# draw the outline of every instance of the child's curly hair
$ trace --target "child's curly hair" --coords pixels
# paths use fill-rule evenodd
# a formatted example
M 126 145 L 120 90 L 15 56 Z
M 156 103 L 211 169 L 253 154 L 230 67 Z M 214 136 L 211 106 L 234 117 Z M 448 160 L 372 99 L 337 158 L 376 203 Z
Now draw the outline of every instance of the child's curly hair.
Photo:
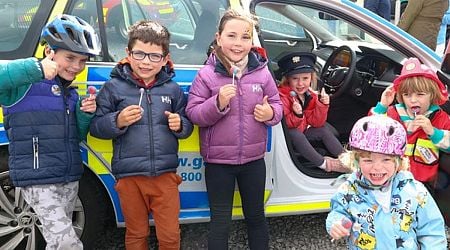
M 143 20 L 136 23 L 129 27 L 128 34 L 129 39 L 127 48 L 131 51 L 138 40 L 144 43 L 148 43 L 156 45 L 162 47 L 164 56 L 165 56 L 169 53 L 170 35 L 168 29 L 164 26 L 154 21 Z

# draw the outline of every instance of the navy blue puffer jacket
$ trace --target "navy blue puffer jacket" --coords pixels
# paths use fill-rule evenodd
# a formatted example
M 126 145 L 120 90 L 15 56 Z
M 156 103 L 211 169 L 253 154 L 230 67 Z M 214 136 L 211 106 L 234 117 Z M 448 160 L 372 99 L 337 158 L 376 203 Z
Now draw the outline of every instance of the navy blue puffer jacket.
M 144 111 L 142 119 L 128 127 L 121 129 L 117 128 L 116 119 L 121 110 L 130 105 L 138 105 L 140 97 L 140 85 L 133 77 L 129 63 L 123 62 L 116 65 L 111 74 L 111 79 L 104 84 L 97 97 L 97 111 L 90 128 L 91 135 L 103 139 L 113 139 L 112 173 L 118 178 L 138 175 L 157 176 L 167 172 L 175 172 L 178 165 L 178 139 L 186 138 L 192 133 L 193 125 L 187 118 L 185 114 L 186 98 L 178 84 L 172 80 L 174 73 L 167 65 L 156 76 L 156 81 L 152 87 L 145 90 L 142 105 Z M 179 114 L 182 122 L 182 128 L 180 132 L 174 132 L 169 129 L 165 111 Z

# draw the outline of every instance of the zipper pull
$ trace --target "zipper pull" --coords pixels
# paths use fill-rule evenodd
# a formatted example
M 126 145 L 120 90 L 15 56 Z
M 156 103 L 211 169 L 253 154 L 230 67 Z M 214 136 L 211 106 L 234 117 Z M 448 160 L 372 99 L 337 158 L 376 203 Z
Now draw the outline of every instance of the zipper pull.
M 148 103 L 151 104 L 152 104 L 151 95 L 149 94 L 149 90 L 146 90 L 146 94 Z
M 39 167 L 39 146 L 38 137 L 32 137 L 33 147 L 33 152 L 34 156 L 33 163 L 33 169 L 38 169 Z

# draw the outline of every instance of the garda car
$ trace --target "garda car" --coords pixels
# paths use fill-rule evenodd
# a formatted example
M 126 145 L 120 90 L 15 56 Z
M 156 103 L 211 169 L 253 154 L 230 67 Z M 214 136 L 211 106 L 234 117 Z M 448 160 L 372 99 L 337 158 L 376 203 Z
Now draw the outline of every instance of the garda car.
M 63 13 L 81 16 L 95 27 L 101 37 L 102 53 L 88 62 L 86 70 L 77 77 L 74 83 L 81 95 L 87 95 L 89 85 L 100 89 L 117 61 L 125 56 L 126 41 L 122 30 L 139 19 L 151 19 L 165 23 L 172 35 L 170 46 L 171 58 L 175 64 L 176 75 L 175 79 L 187 94 L 198 69 L 203 65 L 209 45 L 213 40 L 219 18 L 226 8 L 243 8 L 257 15 L 259 19 L 259 26 L 255 29 L 254 44 L 266 48 L 274 78 L 279 79 L 277 61 L 283 53 L 290 51 L 311 51 L 318 56 L 317 69 L 327 92 L 332 95 L 328 121 L 336 130 L 336 135 L 344 145 L 354 121 L 368 113 L 369 108 L 375 105 L 383 89 L 391 83 L 400 72 L 403 62 L 409 57 L 416 57 L 432 68 L 439 71 L 439 75 L 445 83 L 450 82 L 447 73 L 440 70 L 441 59 L 427 47 L 392 24 L 354 3 L 346 0 L 177 0 L 155 1 L 129 0 L 114 1 L 88 0 L 0 0 L 0 60 L 6 60 L 34 56 L 42 59 L 43 49 L 39 44 L 40 29 L 56 14 Z M 332 184 L 340 174 L 326 172 L 314 167 L 295 152 L 286 132 L 284 122 L 268 129 L 269 135 L 266 158 L 267 174 L 265 196 L 265 211 L 268 216 L 276 216 L 325 212 L 329 210 L 329 199 L 336 189 Z M 73 223 L 87 249 L 91 248 L 106 223 L 112 222 L 119 227 L 125 226 L 117 194 L 114 189 L 115 179 L 110 171 L 111 141 L 97 139 L 89 136 L 80 146 L 86 172 L 80 182 L 80 189 L 73 219 Z M 3 118 L 0 114 L 0 249 L 27 249 L 42 248 L 43 241 L 40 235 L 40 223 L 29 206 L 25 204 L 18 188 L 14 187 L 9 180 L 7 158 L 8 141 L 3 126 Z M 191 137 L 180 141 L 178 173 L 183 181 L 180 187 L 181 207 L 180 220 L 182 224 L 209 221 L 208 201 L 204 181 L 204 162 L 199 153 L 198 132 L 196 128 Z M 449 192 L 445 189 L 433 194 L 439 200 L 442 211 L 446 213 L 450 209 L 444 198 Z M 235 192 L 233 218 L 242 218 L 239 191 Z M 113 17 L 120 20 L 111 21 L 111 12 L 113 8 L 116 13 Z M 112 23 L 120 22 L 122 27 L 117 29 Z

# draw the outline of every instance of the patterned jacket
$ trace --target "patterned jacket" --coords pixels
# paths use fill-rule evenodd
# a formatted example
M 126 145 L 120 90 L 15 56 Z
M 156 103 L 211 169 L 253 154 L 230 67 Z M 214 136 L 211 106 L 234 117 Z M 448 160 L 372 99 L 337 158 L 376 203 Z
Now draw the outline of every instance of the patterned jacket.
M 333 223 L 340 223 L 344 216 L 352 221 L 350 236 L 346 239 L 350 249 L 376 249 L 380 250 L 391 249 L 406 249 L 439 250 L 447 249 L 447 242 L 443 218 L 434 200 L 423 184 L 415 180 L 409 171 L 399 171 L 392 180 L 391 187 L 390 203 L 386 212 L 376 200 L 372 190 L 366 189 L 357 183 L 357 173 L 353 173 L 339 188 L 331 200 L 331 209 L 326 220 L 326 228 L 329 233 Z

